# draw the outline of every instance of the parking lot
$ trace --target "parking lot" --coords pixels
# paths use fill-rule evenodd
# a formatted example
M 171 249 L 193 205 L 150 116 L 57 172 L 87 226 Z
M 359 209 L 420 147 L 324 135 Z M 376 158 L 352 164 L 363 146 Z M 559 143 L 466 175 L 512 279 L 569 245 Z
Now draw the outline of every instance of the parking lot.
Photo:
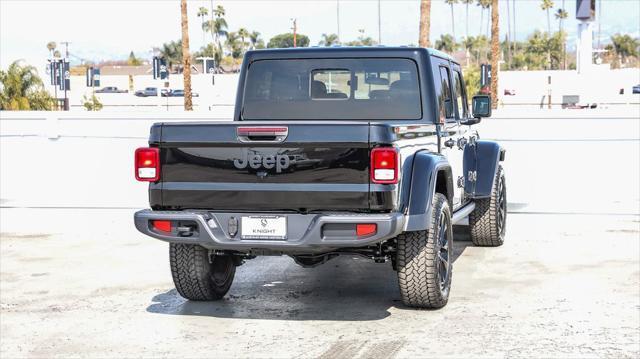
M 20 183 L 38 184 L 28 172 L 30 159 L 16 155 L 27 148 L 24 138 L 2 138 L 2 199 L 0 211 L 0 357 L 132 357 L 147 356 L 383 358 L 406 357 L 596 357 L 637 358 L 640 352 L 640 107 L 632 105 L 619 112 L 575 112 L 557 117 L 546 112 L 496 113 L 496 119 L 485 120 L 480 130 L 483 138 L 497 139 L 507 147 L 506 167 L 510 209 L 505 246 L 497 248 L 474 248 L 462 227 L 457 229 L 452 293 L 446 308 L 430 311 L 410 309 L 402 306 L 391 264 L 377 264 L 361 258 L 340 257 L 314 269 L 300 268 L 289 257 L 261 257 L 239 267 L 229 294 L 222 301 L 207 303 L 186 302 L 174 291 L 168 264 L 168 245 L 141 235 L 133 228 L 132 213 L 143 205 L 134 193 L 144 187 L 111 188 L 89 176 L 63 188 L 77 159 L 63 156 L 81 149 L 78 139 L 59 138 L 56 146 L 68 146 L 43 161 L 60 161 L 59 173 L 51 172 L 49 181 L 60 188 L 20 188 Z M 112 198 L 134 198 L 130 201 L 109 202 L 109 190 Z M 102 171 L 109 172 L 112 166 L 104 161 Z

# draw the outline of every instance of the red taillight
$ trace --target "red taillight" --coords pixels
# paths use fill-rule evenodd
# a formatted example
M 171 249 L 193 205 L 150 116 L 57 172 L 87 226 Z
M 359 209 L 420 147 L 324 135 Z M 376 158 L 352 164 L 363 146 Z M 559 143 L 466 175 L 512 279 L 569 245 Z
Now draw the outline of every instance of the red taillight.
M 171 221 L 165 220 L 152 220 L 152 225 L 154 229 L 162 232 L 169 233 L 171 232 Z
M 356 233 L 358 237 L 365 237 L 370 236 L 376 234 L 377 230 L 377 225 L 375 224 L 357 224 L 356 227 Z
M 147 181 L 154 182 L 159 180 L 160 176 L 160 171 L 159 148 L 138 148 L 135 152 L 135 176 L 138 181 Z
M 371 154 L 371 180 L 373 183 L 388 184 L 393 184 L 398 183 L 398 169 L 399 163 L 398 158 L 399 158 L 397 149 L 392 147 L 381 147 L 372 149 Z

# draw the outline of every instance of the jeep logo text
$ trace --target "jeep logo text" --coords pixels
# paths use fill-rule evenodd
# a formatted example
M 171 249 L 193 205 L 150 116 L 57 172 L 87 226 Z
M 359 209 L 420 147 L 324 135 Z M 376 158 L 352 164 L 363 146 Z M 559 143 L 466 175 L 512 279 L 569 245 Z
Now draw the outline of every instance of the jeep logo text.
M 285 155 L 270 155 L 264 156 L 257 154 L 245 154 L 244 158 L 236 159 L 233 162 L 234 166 L 239 169 L 244 169 L 248 166 L 253 169 L 257 169 L 261 168 L 267 169 L 271 169 L 275 167 L 277 173 L 281 173 L 283 169 L 287 169 L 290 165 L 290 161 L 289 156 Z

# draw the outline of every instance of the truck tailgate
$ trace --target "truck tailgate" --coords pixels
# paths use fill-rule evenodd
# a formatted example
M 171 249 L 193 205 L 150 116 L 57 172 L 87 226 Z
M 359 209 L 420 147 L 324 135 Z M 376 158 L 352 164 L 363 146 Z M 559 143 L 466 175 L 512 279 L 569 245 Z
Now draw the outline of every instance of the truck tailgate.
M 198 209 L 252 211 L 289 210 L 305 211 L 320 210 L 369 210 L 369 122 L 290 121 L 276 123 L 271 121 L 241 122 L 226 122 L 176 123 L 155 124 L 152 130 L 151 144 L 160 147 L 161 169 L 161 180 L 151 187 L 152 206 L 175 209 Z

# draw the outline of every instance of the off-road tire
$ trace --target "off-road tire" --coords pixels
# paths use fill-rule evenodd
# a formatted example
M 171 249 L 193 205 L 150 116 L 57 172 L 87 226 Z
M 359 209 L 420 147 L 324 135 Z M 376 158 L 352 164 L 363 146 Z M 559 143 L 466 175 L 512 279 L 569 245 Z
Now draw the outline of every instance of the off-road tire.
M 221 299 L 228 291 L 233 281 L 235 273 L 235 266 L 231 256 L 213 256 L 211 262 L 209 259 L 209 251 L 205 248 L 198 245 L 188 244 L 180 244 L 170 243 L 170 263 L 173 280 L 178 293 L 183 297 L 190 300 L 199 301 L 209 301 Z
M 406 232 L 397 237 L 397 248 L 396 261 L 399 286 L 402 299 L 405 305 L 420 308 L 440 308 L 447 304 L 451 285 L 452 263 L 452 252 L 453 238 L 450 206 L 445 196 L 439 193 L 435 193 L 431 206 L 430 230 Z M 441 235 L 447 236 L 446 249 L 442 244 Z M 441 268 L 446 268 L 446 274 L 443 279 Z M 446 265 L 442 260 L 446 256 Z
M 469 216 L 470 237 L 474 245 L 490 247 L 501 246 L 504 242 L 504 237 L 506 229 L 507 210 L 506 187 L 505 177 L 503 168 L 499 165 L 492 188 L 491 194 L 489 198 L 476 200 L 475 203 L 476 206 Z

